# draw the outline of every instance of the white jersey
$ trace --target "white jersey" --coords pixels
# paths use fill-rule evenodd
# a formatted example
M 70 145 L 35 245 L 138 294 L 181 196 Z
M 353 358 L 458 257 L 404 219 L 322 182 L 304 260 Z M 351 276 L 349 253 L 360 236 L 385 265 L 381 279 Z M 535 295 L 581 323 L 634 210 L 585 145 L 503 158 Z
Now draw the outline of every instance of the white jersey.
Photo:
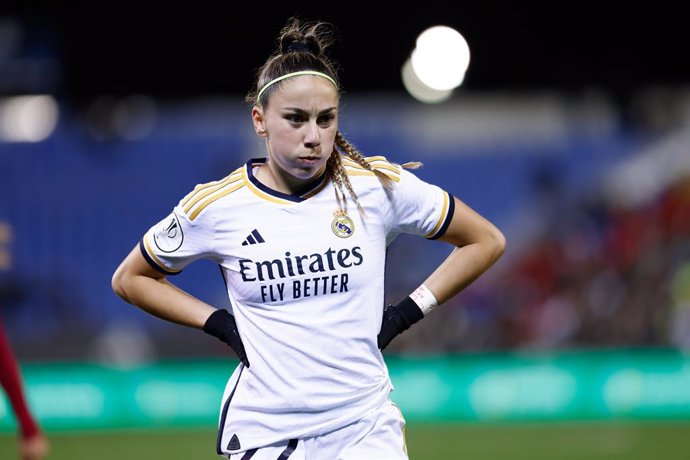
M 188 263 L 204 257 L 219 263 L 250 367 L 239 365 L 228 382 L 221 409 L 218 454 L 235 453 L 288 439 L 322 434 L 356 421 L 388 399 L 392 386 L 385 363 L 377 344 L 384 300 L 384 265 L 387 245 L 400 233 L 411 233 L 435 240 L 444 233 L 453 213 L 453 198 L 446 192 L 379 156 L 368 158 L 371 165 L 393 179 L 393 191 L 386 191 L 376 176 L 348 158 L 341 159 L 365 213 L 361 215 L 350 197 L 347 216 L 337 212 L 334 186 L 325 174 L 296 195 L 288 195 L 270 189 L 257 181 L 252 171 L 266 160 L 252 160 L 222 180 L 198 186 L 175 206 L 173 213 L 145 233 L 140 245 L 144 256 L 157 269 L 167 274 L 179 273 Z

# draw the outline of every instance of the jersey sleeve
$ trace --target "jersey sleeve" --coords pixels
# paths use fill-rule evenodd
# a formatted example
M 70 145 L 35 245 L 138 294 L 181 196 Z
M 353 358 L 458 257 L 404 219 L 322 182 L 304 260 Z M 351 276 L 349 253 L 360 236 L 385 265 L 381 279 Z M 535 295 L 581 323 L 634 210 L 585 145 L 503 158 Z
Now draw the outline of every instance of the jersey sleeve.
M 446 231 L 454 214 L 454 199 L 452 195 L 438 186 L 425 182 L 409 171 L 401 169 L 400 181 L 395 184 L 393 191 L 390 195 L 391 199 L 391 210 L 392 214 L 391 231 L 393 237 L 400 233 L 408 233 L 418 235 L 432 240 L 441 237 Z
M 144 257 L 153 268 L 167 275 L 179 274 L 189 263 L 204 258 L 213 258 L 213 239 L 214 235 L 213 226 L 210 215 L 206 214 L 192 221 L 179 204 L 169 215 L 153 226 L 145 233 L 140 242 L 140 249 Z

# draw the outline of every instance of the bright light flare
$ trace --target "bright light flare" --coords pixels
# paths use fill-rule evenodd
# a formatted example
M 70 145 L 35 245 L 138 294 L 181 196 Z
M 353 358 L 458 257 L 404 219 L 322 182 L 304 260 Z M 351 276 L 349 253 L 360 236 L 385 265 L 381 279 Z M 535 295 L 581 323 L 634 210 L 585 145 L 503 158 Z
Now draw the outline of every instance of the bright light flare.
M 452 90 L 437 90 L 429 87 L 420 80 L 415 73 L 412 68 L 411 60 L 408 58 L 402 68 L 401 74 L 403 83 L 408 93 L 418 100 L 422 102 L 431 104 L 444 102 L 446 100 L 452 95 Z
M 455 29 L 445 26 L 434 26 L 421 33 L 417 39 L 416 46 L 411 55 L 411 61 L 412 67 L 419 80 L 429 87 L 436 90 L 451 90 L 457 87 L 462 83 L 470 61 L 470 50 L 465 38 Z
M 39 142 L 45 140 L 51 135 L 57 124 L 59 116 L 58 104 L 52 96 L 46 95 L 14 96 L 0 101 L 0 140 L 8 142 Z

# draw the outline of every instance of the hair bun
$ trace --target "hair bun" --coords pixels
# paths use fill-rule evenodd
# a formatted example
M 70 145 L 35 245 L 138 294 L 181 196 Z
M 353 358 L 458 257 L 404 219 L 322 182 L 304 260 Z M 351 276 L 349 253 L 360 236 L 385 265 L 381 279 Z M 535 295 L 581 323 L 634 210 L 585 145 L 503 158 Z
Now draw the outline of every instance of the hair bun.
M 315 52 L 309 44 L 302 42 L 298 41 L 294 41 L 286 46 L 285 52 L 305 53 L 309 53 L 313 54 Z

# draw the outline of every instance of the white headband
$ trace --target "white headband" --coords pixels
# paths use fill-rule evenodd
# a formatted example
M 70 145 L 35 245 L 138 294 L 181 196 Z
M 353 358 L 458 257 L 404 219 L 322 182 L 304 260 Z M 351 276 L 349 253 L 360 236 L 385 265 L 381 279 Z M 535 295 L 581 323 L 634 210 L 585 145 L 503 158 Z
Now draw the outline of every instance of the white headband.
M 280 77 L 274 79 L 265 84 L 258 93 L 256 101 L 259 102 L 262 94 L 264 93 L 264 91 L 274 84 L 285 79 L 295 76 L 304 75 L 313 75 L 320 76 L 329 80 L 337 88 L 337 84 L 333 78 L 326 74 L 322 72 L 309 70 L 304 70 L 286 74 Z

